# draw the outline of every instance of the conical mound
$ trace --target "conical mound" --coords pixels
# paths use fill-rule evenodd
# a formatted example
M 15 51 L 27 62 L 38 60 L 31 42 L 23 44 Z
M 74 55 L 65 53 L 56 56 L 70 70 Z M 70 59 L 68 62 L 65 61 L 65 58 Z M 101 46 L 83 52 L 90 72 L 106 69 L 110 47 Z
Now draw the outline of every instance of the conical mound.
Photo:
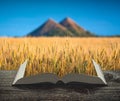
M 72 33 L 68 31 L 65 27 L 57 23 L 53 20 L 52 19 L 48 19 L 44 24 L 36 29 L 32 32 L 27 35 L 30 36 L 72 36 Z
M 73 36 L 91 36 L 91 34 L 86 31 L 81 27 L 74 22 L 71 18 L 66 18 L 60 22 L 61 25 L 65 27 L 72 33 L 73 33 Z

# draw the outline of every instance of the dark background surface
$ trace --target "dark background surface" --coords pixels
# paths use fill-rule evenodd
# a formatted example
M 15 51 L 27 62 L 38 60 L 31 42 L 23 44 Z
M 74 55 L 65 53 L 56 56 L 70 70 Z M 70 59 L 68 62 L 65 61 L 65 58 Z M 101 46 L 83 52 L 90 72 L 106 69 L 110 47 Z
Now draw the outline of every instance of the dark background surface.
M 11 86 L 12 83 L 14 79 L 16 72 L 17 71 L 0 71 L 0 101 L 120 101 L 120 71 L 106 71 L 104 72 L 106 80 L 107 80 L 108 84 L 109 85 L 105 87 L 91 88 L 81 88 L 80 86 L 64 87 L 59 86 L 59 87 L 54 86 L 52 87 L 48 85 L 45 86 L 45 85 L 37 87 L 15 87 Z

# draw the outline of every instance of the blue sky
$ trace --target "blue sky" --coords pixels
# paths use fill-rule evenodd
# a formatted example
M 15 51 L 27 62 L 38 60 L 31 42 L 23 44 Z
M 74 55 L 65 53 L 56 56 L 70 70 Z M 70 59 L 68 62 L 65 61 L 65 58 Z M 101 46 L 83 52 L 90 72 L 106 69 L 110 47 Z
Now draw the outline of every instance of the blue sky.
M 81 26 L 85 29 L 98 35 L 120 35 L 120 0 L 0 0 L 0 36 L 23 36 L 27 34 L 45 22 L 48 18 L 52 18 L 53 19 L 57 22 L 59 22 L 66 17 L 70 17 L 71 18 Z

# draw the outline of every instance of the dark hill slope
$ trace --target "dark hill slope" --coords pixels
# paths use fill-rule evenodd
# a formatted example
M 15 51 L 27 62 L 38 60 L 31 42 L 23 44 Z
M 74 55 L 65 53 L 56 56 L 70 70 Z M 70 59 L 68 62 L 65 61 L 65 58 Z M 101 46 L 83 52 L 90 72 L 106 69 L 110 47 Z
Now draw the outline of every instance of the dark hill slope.
M 40 36 L 73 36 L 72 33 L 63 26 L 57 23 L 51 19 L 50 19 L 47 21 L 41 26 L 36 29 L 32 32 L 27 35 L 28 36 L 37 36 L 35 37 Z
M 90 32 L 86 31 L 81 27 L 75 23 L 72 19 L 68 18 L 66 18 L 60 22 L 61 25 L 65 27 L 72 33 L 73 33 L 73 36 L 93 36 Z

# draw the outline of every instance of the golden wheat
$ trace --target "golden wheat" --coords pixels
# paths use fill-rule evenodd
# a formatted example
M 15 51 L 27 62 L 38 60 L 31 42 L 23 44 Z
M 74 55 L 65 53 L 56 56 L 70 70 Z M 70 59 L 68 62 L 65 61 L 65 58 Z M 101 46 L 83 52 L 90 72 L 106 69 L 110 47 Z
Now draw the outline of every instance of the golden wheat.
M 67 73 L 85 73 L 90 75 L 94 75 L 95 74 L 93 65 L 91 59 L 93 59 L 98 63 L 100 64 L 103 70 L 116 70 L 120 69 L 120 38 L 72 38 L 66 37 L 62 38 L 58 37 L 52 37 L 48 38 L 46 37 L 42 37 L 40 38 L 0 38 L 0 70 L 13 70 L 18 69 L 19 65 L 27 59 L 29 60 L 26 71 L 26 76 L 30 75 L 34 75 L 40 73 L 47 72 L 52 73 L 50 72 L 55 73 L 60 76 L 62 76 L 66 74 Z

